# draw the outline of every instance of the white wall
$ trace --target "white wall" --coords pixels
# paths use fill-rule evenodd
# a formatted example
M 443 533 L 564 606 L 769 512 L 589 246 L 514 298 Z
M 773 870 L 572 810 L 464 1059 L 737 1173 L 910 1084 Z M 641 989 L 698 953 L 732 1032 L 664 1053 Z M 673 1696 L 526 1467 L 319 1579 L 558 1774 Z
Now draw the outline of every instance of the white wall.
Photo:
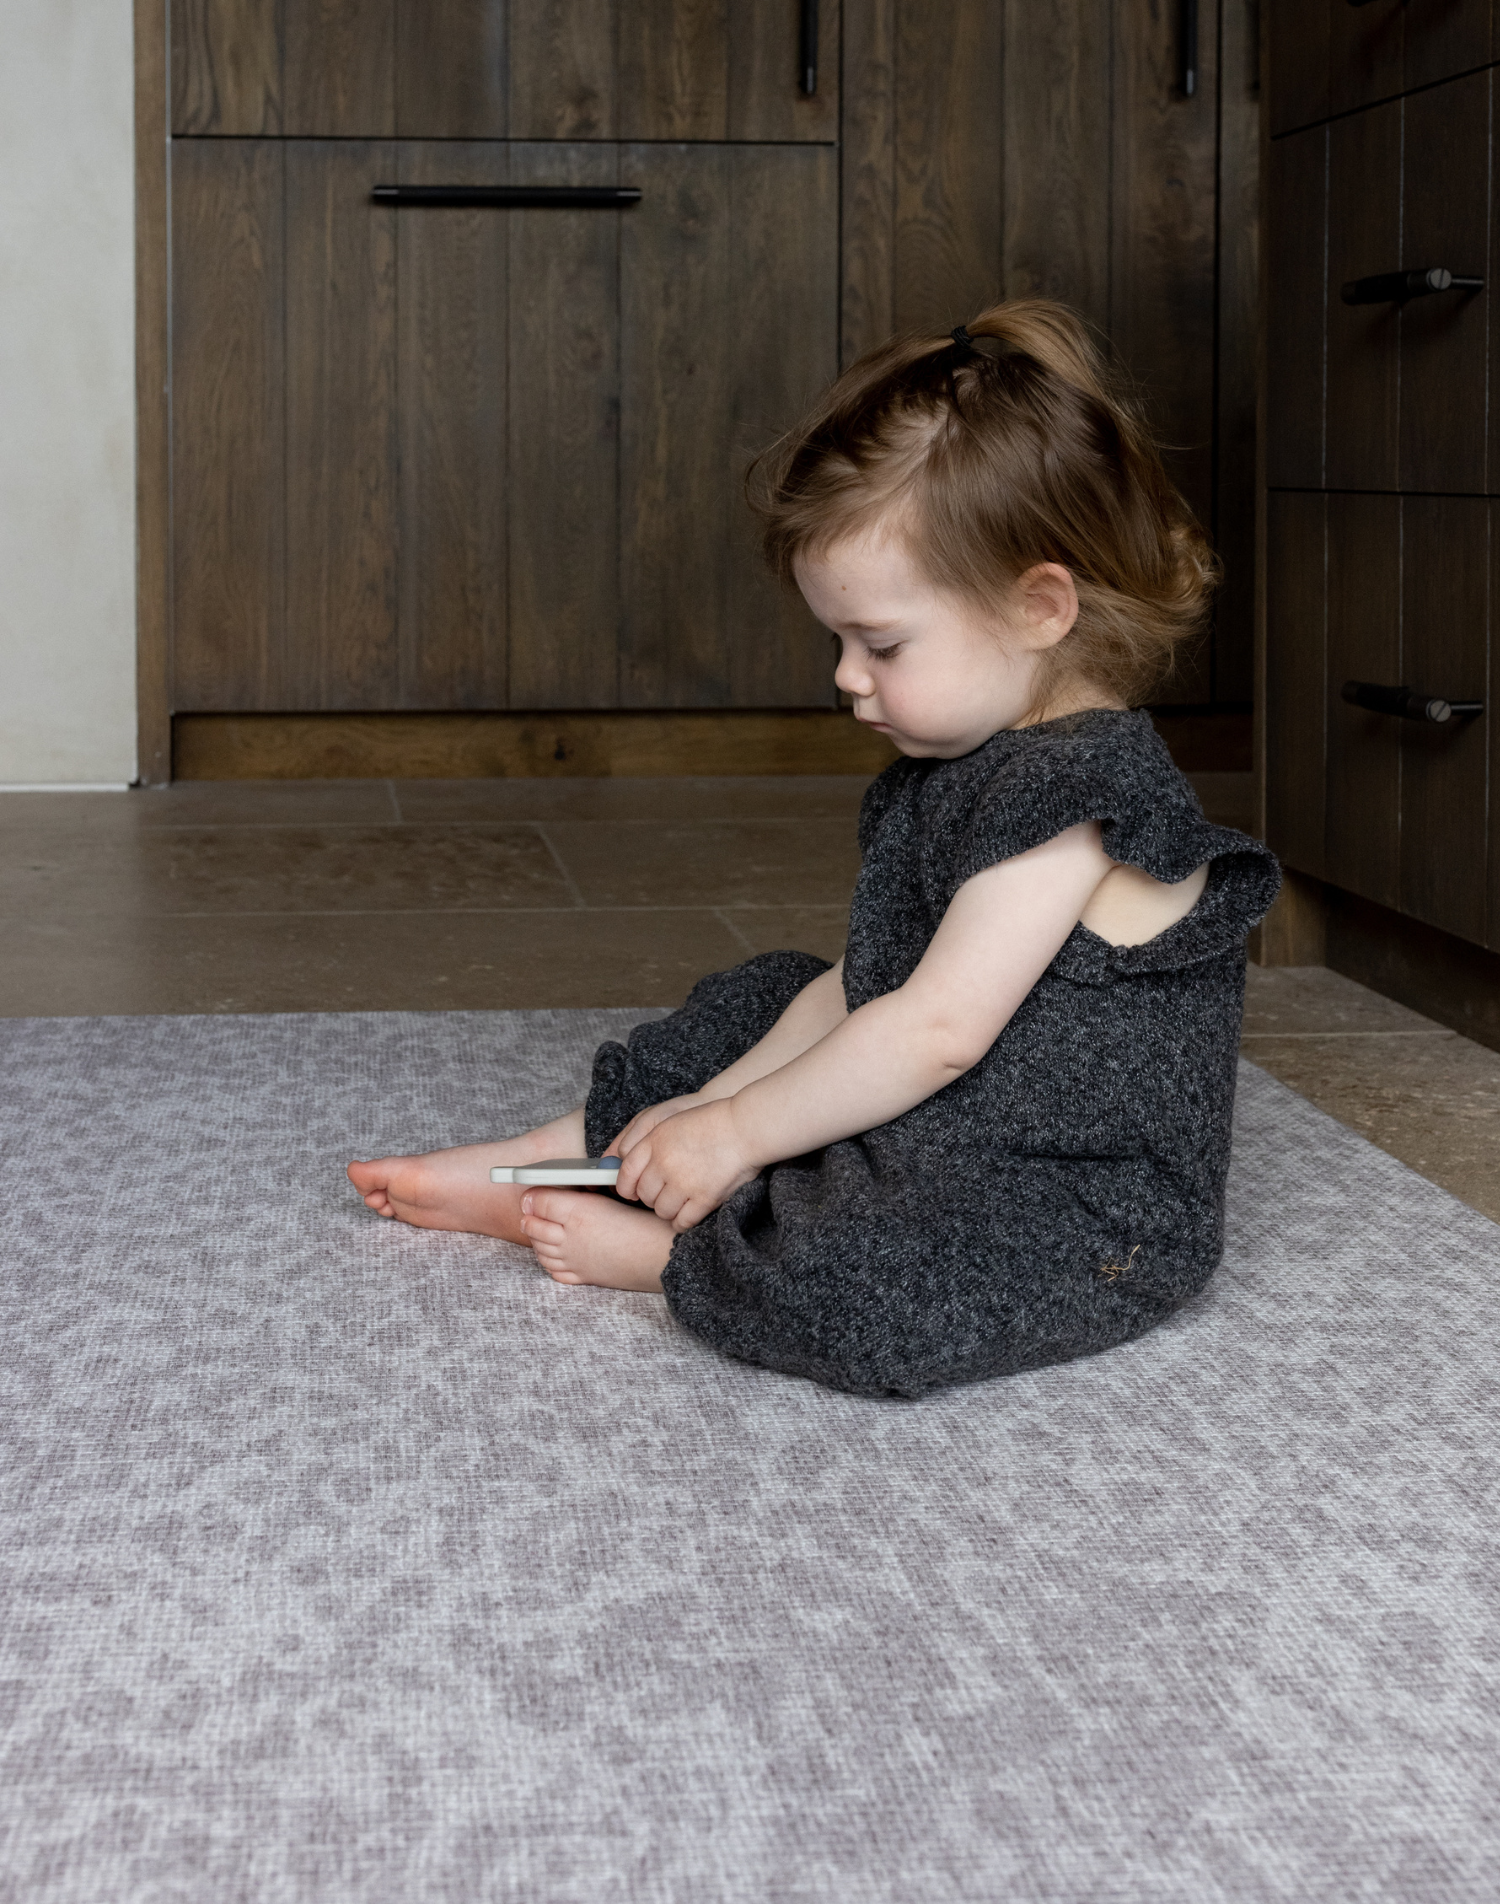
M 135 621 L 132 63 L 132 0 L 0 0 L 0 783 L 127 783 L 135 774 Z

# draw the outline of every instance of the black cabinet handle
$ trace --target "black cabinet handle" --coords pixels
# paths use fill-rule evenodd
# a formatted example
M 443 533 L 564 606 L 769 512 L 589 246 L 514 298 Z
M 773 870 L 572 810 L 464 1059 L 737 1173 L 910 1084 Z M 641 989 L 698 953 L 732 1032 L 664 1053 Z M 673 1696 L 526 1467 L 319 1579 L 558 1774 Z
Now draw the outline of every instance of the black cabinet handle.
M 1344 701 L 1369 711 L 1442 725 L 1453 718 L 1471 718 L 1484 713 L 1483 701 L 1451 701 L 1402 686 L 1387 686 L 1350 680 L 1344 683 L 1341 691 Z
M 1455 274 L 1442 266 L 1381 274 L 1347 282 L 1342 287 L 1342 301 L 1349 305 L 1395 302 L 1402 303 L 1411 299 L 1449 291 L 1478 291 L 1484 288 L 1484 278 Z
M 1181 0 L 1180 28 L 1181 84 L 1183 95 L 1193 97 L 1196 93 L 1198 70 L 1198 0 Z
M 798 64 L 799 89 L 805 97 L 816 95 L 819 42 L 819 0 L 801 0 Z
M 626 187 L 403 185 L 376 184 L 371 194 L 373 200 L 382 204 L 445 207 L 580 208 L 618 208 L 638 203 L 642 196 L 640 188 Z

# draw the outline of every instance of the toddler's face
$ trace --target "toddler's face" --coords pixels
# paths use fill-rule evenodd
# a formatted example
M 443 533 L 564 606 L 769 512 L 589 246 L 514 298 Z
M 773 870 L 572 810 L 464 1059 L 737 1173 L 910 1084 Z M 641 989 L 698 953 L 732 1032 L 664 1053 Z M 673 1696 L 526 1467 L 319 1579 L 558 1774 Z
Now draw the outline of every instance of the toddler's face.
M 919 575 L 901 540 L 875 529 L 797 564 L 797 581 L 813 613 L 840 639 L 842 651 L 835 684 L 852 697 L 856 718 L 886 734 L 905 755 L 955 758 L 971 751 L 1000 730 L 1023 722 L 1032 710 L 1037 672 L 1045 652 L 1067 633 L 1077 616 L 1076 592 L 1066 568 L 1041 563 L 1023 577 L 1007 613 L 982 614 L 966 598 L 935 586 Z

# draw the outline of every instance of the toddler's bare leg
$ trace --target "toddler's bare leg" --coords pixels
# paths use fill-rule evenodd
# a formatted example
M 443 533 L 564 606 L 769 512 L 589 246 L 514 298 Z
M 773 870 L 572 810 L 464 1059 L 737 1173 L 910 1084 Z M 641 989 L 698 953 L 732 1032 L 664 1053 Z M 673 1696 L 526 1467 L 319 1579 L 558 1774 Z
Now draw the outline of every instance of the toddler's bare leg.
M 488 1173 L 491 1166 L 586 1154 L 582 1107 L 514 1139 L 349 1164 L 347 1174 L 370 1208 L 381 1215 L 419 1226 L 489 1235 L 522 1245 L 531 1242 L 521 1223 L 522 1187 L 490 1184 Z

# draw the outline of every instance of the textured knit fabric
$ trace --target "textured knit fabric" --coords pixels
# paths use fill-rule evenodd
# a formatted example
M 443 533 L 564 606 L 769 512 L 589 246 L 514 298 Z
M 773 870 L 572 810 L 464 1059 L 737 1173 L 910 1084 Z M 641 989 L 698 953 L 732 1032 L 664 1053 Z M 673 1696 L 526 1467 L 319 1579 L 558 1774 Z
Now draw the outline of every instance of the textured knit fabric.
M 1247 835 L 1210 825 L 1145 713 L 1096 711 L 1000 734 L 960 760 L 901 759 L 872 784 L 860 817 L 863 865 L 852 905 L 843 984 L 851 1011 L 901 986 L 916 968 L 956 891 L 968 878 L 1086 821 L 1099 821 L 1109 856 L 1172 883 L 1209 863 L 1207 888 L 1189 915 L 1145 945 L 1116 948 L 1079 924 L 984 1058 L 967 1073 L 890 1123 L 767 1170 L 675 1243 L 663 1286 L 676 1318 L 728 1354 L 860 1394 L 909 1395 L 1094 1353 L 1147 1331 L 1204 1286 L 1219 1261 L 1247 932 L 1276 895 L 1275 858 Z M 643 1107 L 700 1087 L 759 1040 L 825 962 L 787 951 L 703 980 L 682 1010 L 598 1051 L 586 1116 L 590 1151 L 600 1152 Z

